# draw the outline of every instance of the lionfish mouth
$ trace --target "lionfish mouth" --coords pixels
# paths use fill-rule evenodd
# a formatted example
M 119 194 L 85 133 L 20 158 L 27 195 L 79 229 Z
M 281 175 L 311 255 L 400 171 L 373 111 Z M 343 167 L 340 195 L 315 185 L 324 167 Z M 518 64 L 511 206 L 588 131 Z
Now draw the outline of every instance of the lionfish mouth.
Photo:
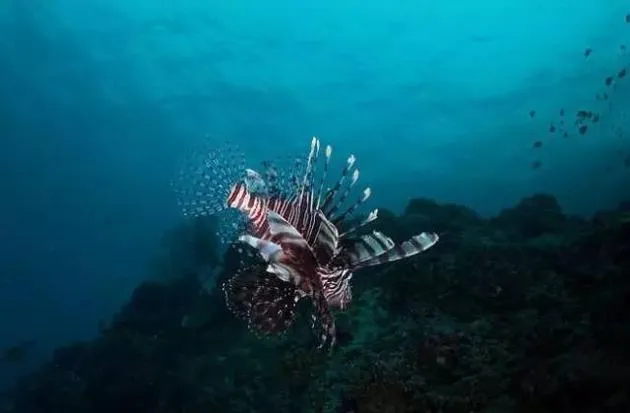
M 270 163 L 265 163 L 263 174 L 251 169 L 240 169 L 245 173 L 229 182 L 229 193 L 221 201 L 222 206 L 235 209 L 242 213 L 247 223 L 246 231 L 237 239 L 251 248 L 257 256 L 258 263 L 242 263 L 223 286 L 227 307 L 239 318 L 246 322 L 250 330 L 262 335 L 283 333 L 292 325 L 296 316 L 296 305 L 300 299 L 309 298 L 313 305 L 313 326 L 318 333 L 321 347 L 327 344 L 331 347 L 335 344 L 335 324 L 331 309 L 336 308 L 343 310 L 348 307 L 352 299 L 350 282 L 353 272 L 365 267 L 379 265 L 410 257 L 427 250 L 438 242 L 439 235 L 423 232 L 397 245 L 390 238 L 378 231 L 365 231 L 365 225 L 377 219 L 378 210 L 374 209 L 358 221 L 352 219 L 355 213 L 371 197 L 370 187 L 365 188 L 357 198 L 344 209 L 359 178 L 355 157 L 350 155 L 335 184 L 325 191 L 332 151 L 330 144 L 322 152 L 319 139 L 313 137 L 304 168 L 300 163 L 286 171 L 280 170 Z M 217 212 L 202 205 L 217 205 L 217 198 L 207 199 L 200 195 L 211 193 L 207 180 L 202 179 L 193 202 L 182 202 L 184 215 L 201 215 Z M 223 160 L 201 166 L 202 176 L 209 176 L 216 164 L 225 165 Z M 230 173 L 222 172 L 223 176 L 235 176 L 230 166 Z

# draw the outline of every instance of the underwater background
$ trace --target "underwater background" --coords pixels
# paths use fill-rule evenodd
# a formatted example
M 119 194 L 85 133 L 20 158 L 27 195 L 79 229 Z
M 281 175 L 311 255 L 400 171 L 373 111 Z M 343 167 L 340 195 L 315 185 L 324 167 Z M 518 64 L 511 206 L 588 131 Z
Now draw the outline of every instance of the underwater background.
M 625 301 L 629 296 L 628 203 L 630 196 L 630 78 L 630 5 L 627 0 L 399 1 L 232 1 L 6 0 L 0 6 L 0 326 L 2 412 L 112 411 L 157 412 L 236 411 L 487 411 L 630 411 L 627 350 L 630 338 Z M 223 141 L 240 145 L 252 166 L 271 158 L 305 154 L 313 134 L 333 146 L 340 159 L 352 152 L 360 162 L 362 177 L 374 190 L 372 205 L 387 210 L 380 224 L 397 240 L 412 228 L 455 234 L 418 259 L 356 276 L 355 304 L 340 322 L 348 337 L 334 357 L 327 358 L 314 351 L 307 327 L 276 341 L 259 341 L 225 311 L 221 293 L 204 290 L 193 274 L 218 262 L 212 228 L 199 235 L 184 222 L 170 184 L 187 153 L 199 147 L 218 147 Z M 335 370 L 346 362 L 357 367 L 346 377 Z M 589 402 L 573 398 L 590 390 Z M 160 343 L 153 329 L 170 338 Z M 544 365 L 528 372 L 521 366 Z

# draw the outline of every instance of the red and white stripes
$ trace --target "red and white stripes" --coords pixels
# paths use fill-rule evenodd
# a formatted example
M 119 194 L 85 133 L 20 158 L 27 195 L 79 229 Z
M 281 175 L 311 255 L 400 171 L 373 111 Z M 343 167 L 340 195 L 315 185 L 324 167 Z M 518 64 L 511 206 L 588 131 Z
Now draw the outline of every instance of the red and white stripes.
M 262 196 L 251 194 L 248 190 L 246 184 L 243 182 L 237 182 L 232 188 L 227 198 L 226 203 L 228 207 L 238 209 L 247 215 L 253 232 L 259 236 L 263 233 L 266 222 L 267 206 L 267 200 Z

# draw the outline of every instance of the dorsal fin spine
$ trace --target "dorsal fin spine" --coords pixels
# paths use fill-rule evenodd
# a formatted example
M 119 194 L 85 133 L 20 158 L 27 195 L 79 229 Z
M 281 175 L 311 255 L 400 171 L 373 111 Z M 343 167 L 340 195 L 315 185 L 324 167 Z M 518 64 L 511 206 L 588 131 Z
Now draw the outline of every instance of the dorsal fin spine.
M 309 154 L 307 159 L 307 163 L 306 168 L 300 188 L 299 199 L 300 203 L 306 190 L 307 190 L 307 187 L 312 186 L 311 183 L 314 160 L 316 160 L 319 149 L 319 140 L 315 137 L 313 137 L 311 143 Z
M 347 160 L 346 165 L 343 170 L 340 178 L 333 188 L 327 192 L 323 205 L 321 209 L 327 216 L 329 213 L 330 206 L 334 206 L 333 200 L 339 190 L 343 184 L 346 178 L 350 172 L 353 168 L 356 161 L 355 155 L 350 155 Z
M 328 215 L 330 219 L 333 219 L 335 214 L 339 208 L 346 200 L 350 194 L 354 185 L 358 180 L 360 174 L 358 169 L 355 169 L 353 172 L 351 181 L 341 196 L 338 201 L 336 201 L 333 207 L 329 210 Z
M 366 187 L 363 192 L 362 196 L 358 200 L 336 219 L 332 222 L 336 225 L 339 225 L 344 219 L 353 213 L 363 204 L 368 200 L 371 195 L 371 187 Z
M 362 220 L 359 224 L 352 227 L 345 232 L 340 235 L 340 238 L 343 238 L 354 233 L 359 229 L 364 226 L 377 219 L 378 217 L 378 209 L 375 209 L 370 212 L 366 218 Z
M 325 154 L 326 160 L 324 166 L 324 170 L 320 182 L 319 188 L 317 194 L 317 198 L 316 209 L 319 209 L 321 200 L 321 196 L 323 191 L 324 184 L 327 177 L 329 166 L 330 161 L 332 153 L 332 147 L 328 144 L 325 150 Z

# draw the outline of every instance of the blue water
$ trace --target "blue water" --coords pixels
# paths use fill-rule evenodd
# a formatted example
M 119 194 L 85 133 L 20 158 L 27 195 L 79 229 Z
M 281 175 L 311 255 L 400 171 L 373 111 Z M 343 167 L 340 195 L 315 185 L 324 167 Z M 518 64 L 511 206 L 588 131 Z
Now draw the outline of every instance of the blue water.
M 375 194 L 375 203 L 399 211 L 411 197 L 423 196 L 466 204 L 489 215 L 534 192 L 553 192 L 567 211 L 583 214 L 614 205 L 630 192 L 630 169 L 623 164 L 630 151 L 630 85 L 619 81 L 607 102 L 593 97 L 606 89 L 603 78 L 630 64 L 630 54 L 621 52 L 620 44 L 630 45 L 630 26 L 623 21 L 630 8 L 627 0 L 397 1 L 231 1 L 3 0 L 0 11 L 0 349 L 24 340 L 37 340 L 35 359 L 59 344 L 94 335 L 98 322 L 116 311 L 139 281 L 147 277 L 148 264 L 163 232 L 180 220 L 169 183 L 180 157 L 192 146 L 210 138 L 240 143 L 255 161 L 307 149 L 312 134 L 333 145 L 337 154 L 354 153 Z M 586 136 L 554 137 L 547 132 L 562 107 L 570 114 L 582 108 L 601 112 L 602 119 Z M 3 366 L 0 375 L 5 382 L 25 366 Z M 542 148 L 532 149 L 535 140 L 543 140 Z M 593 48 L 591 56 L 584 58 L 584 48 Z M 543 165 L 537 169 L 530 167 L 535 160 Z

